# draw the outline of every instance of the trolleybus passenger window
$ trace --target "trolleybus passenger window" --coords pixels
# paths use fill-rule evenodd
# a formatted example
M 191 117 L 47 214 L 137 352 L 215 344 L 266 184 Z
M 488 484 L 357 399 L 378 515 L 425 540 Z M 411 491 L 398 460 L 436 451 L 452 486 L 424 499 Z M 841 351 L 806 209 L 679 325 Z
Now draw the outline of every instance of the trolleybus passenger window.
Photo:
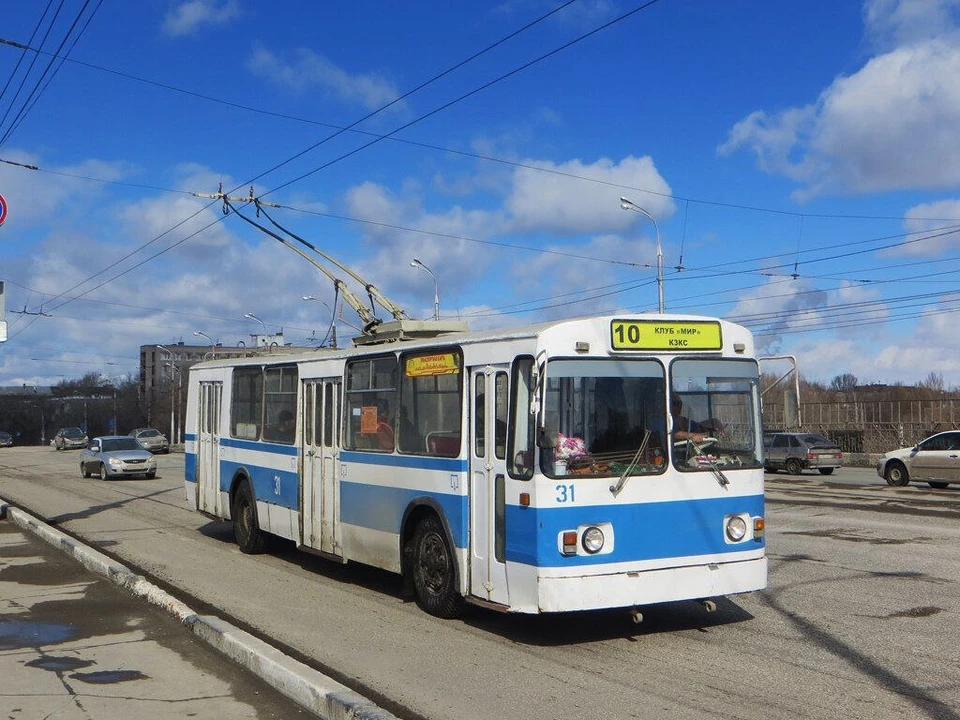
M 495 445 L 495 456 L 499 459 L 505 459 L 506 455 L 507 429 L 507 422 L 509 401 L 508 378 L 506 372 L 498 372 L 495 377 L 495 431 L 494 435 Z
M 242 367 L 234 368 L 233 373 L 231 404 L 231 435 L 236 438 L 251 440 L 259 439 L 259 433 L 262 421 L 262 398 L 263 380 L 262 367 Z
M 263 429 L 263 440 L 293 445 L 295 437 L 296 399 L 297 395 L 298 369 L 294 364 L 290 366 L 272 367 L 264 368 L 264 389 L 265 421 Z
M 486 452 L 485 447 L 485 415 L 486 411 L 485 398 L 485 389 L 486 377 L 482 375 L 477 375 L 475 379 L 475 384 L 473 408 L 475 419 L 474 455 L 477 457 L 484 457 Z
M 508 436 L 507 450 L 508 472 L 513 478 L 528 479 L 532 478 L 534 470 L 534 458 L 536 418 L 531 412 L 531 404 L 535 397 L 536 389 L 533 385 L 534 358 L 530 357 L 519 357 L 514 361 L 512 370 L 513 380 L 513 391 L 510 404 L 511 431 Z
M 346 387 L 344 400 L 345 430 L 344 445 L 345 449 L 379 452 L 392 452 L 394 448 L 397 396 L 397 360 L 394 355 L 383 357 L 355 360 L 348 363 L 346 370 Z
M 401 387 L 397 429 L 399 450 L 404 453 L 433 455 L 443 457 L 457 457 L 461 452 L 462 390 L 461 381 L 462 357 L 459 348 L 443 348 L 424 353 L 406 355 L 402 357 Z

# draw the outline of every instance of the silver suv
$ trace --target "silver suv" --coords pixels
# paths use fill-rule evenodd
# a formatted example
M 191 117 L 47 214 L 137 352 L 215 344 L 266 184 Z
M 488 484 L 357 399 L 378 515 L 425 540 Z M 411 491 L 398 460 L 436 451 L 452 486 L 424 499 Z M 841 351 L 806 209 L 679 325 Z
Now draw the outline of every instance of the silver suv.
M 805 469 L 816 469 L 822 475 L 832 474 L 836 468 L 843 467 L 843 455 L 839 446 L 820 435 L 809 433 L 771 432 L 764 434 L 765 470 L 772 472 L 783 470 L 792 475 L 799 475 Z

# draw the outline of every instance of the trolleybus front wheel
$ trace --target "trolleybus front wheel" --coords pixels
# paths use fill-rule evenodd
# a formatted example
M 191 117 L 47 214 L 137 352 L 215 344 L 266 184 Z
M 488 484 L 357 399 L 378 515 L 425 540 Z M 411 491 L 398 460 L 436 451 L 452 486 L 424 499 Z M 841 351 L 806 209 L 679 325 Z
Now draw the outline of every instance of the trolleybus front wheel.
M 418 523 L 414 537 L 413 561 L 412 574 L 417 603 L 423 610 L 432 615 L 443 618 L 451 618 L 459 616 L 463 609 L 464 602 L 456 586 L 455 561 L 448 544 L 441 524 L 436 517 L 431 516 L 423 519 Z
M 238 488 L 233 501 L 232 514 L 235 538 L 239 548 L 244 554 L 255 554 L 263 552 L 266 546 L 265 537 L 259 527 L 256 507 L 248 484 L 244 480 Z

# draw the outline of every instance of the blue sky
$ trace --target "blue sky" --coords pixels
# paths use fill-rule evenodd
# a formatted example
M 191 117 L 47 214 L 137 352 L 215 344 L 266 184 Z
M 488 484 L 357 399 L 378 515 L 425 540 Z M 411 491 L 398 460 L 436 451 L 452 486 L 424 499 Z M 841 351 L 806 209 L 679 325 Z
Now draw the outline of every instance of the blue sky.
M 304 294 L 334 302 L 332 282 L 280 243 L 193 193 L 247 194 L 251 183 L 273 219 L 350 267 L 417 318 L 433 314 L 433 279 L 409 262 L 416 256 L 436 274 L 442 314 L 481 329 L 567 317 L 657 309 L 655 225 L 642 215 L 620 209 L 625 195 L 656 218 L 664 254 L 666 311 L 722 316 L 753 328 L 762 353 L 796 355 L 804 376 L 825 382 L 847 372 L 866 382 L 918 382 L 933 373 L 960 387 L 960 333 L 955 332 L 960 214 L 960 0 L 774 3 L 765 0 L 624 2 L 610 0 L 407 3 L 244 2 L 240 0 L 65 1 L 52 21 L 58 2 L 23 0 L 7 10 L 0 36 L 0 190 L 10 209 L 0 233 L 0 279 L 5 282 L 9 340 L 0 346 L 0 385 L 52 383 L 96 371 L 114 377 L 136 372 L 140 344 L 202 341 L 197 330 L 231 346 L 264 329 L 248 312 L 295 344 L 317 343 L 328 330 L 330 311 Z M 346 307 L 341 337 L 358 318 Z

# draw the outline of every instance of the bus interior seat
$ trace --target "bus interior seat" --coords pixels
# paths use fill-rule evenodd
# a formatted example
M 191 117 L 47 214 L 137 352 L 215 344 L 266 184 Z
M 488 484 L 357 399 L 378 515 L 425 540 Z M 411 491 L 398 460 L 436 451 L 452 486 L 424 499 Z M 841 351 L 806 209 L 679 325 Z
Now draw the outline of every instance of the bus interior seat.
M 427 438 L 427 449 L 430 454 L 445 456 L 455 456 L 459 453 L 460 447 L 460 435 L 430 433 Z

